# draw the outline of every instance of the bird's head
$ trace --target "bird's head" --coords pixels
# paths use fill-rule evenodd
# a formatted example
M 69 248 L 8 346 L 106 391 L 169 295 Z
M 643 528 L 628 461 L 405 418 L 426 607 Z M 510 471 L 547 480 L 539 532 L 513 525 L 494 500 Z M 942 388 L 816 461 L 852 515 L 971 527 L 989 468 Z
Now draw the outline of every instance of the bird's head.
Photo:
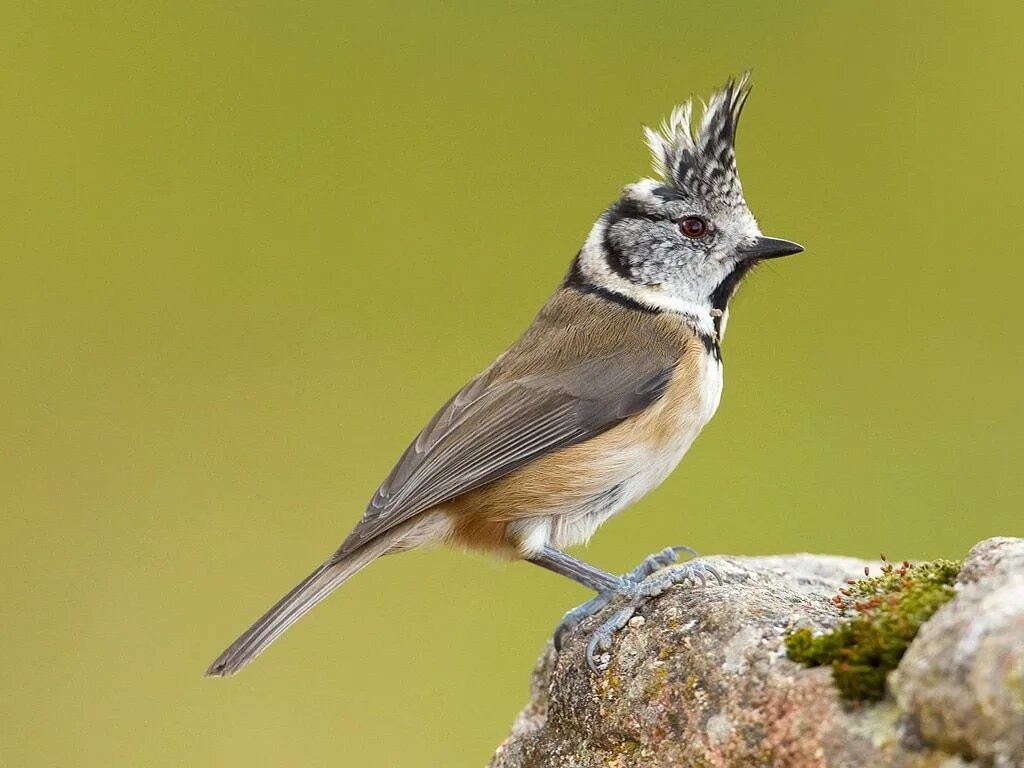
M 596 221 L 576 266 L 583 278 L 606 290 L 623 295 L 649 307 L 720 316 L 743 276 L 760 261 L 802 251 L 802 247 L 789 241 L 764 237 L 744 198 L 735 160 L 736 127 L 750 88 L 746 74 L 738 81 L 730 81 L 711 98 L 696 129 L 692 124 L 692 101 L 677 107 L 659 130 L 644 128 L 658 179 L 646 178 L 625 187 L 622 196 Z

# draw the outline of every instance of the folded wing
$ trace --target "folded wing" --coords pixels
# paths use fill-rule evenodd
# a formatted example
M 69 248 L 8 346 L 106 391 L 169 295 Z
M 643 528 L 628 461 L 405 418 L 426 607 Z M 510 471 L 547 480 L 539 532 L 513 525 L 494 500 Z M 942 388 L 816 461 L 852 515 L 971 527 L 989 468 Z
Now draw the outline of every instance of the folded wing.
M 421 512 L 506 475 L 543 454 L 587 440 L 603 432 L 659 400 L 669 382 L 679 354 L 652 353 L 650 349 L 626 348 L 596 359 L 581 359 L 549 369 L 508 376 L 502 358 L 455 395 L 433 418 L 412 443 L 375 494 L 361 520 L 334 556 L 341 558 Z

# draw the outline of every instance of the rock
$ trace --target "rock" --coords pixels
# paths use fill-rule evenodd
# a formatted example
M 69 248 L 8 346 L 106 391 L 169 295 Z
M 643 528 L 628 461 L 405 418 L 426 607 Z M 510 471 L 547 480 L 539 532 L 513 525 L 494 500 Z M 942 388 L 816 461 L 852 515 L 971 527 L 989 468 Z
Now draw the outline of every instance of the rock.
M 818 633 L 832 629 L 843 619 L 831 600 L 846 579 L 860 577 L 871 564 L 849 558 L 805 555 L 747 558 L 707 557 L 725 581 L 699 589 L 678 587 L 643 607 L 643 622 L 634 622 L 617 636 L 603 673 L 592 674 L 583 659 L 589 631 L 617 607 L 613 604 L 568 636 L 561 654 L 548 645 L 534 670 L 531 699 L 491 762 L 491 768 L 656 768 L 661 766 L 814 768 L 1024 766 L 1024 539 L 992 539 L 974 546 L 964 563 L 955 597 L 926 622 L 888 682 L 894 694 L 875 704 L 843 702 L 833 686 L 831 668 L 806 668 L 788 660 L 783 642 L 788 630 L 808 625 Z
M 958 595 L 924 624 L 889 682 L 902 711 L 906 713 L 925 741 L 945 750 L 976 758 L 982 764 L 1000 767 L 1024 766 L 1024 543 L 1019 539 L 997 538 L 981 542 L 971 550 L 958 580 Z

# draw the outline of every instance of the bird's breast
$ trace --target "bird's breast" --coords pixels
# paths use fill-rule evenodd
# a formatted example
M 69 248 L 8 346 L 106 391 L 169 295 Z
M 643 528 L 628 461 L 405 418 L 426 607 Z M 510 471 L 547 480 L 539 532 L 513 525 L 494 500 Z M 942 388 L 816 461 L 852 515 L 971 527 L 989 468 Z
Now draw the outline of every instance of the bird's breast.
M 719 405 L 723 383 L 721 362 L 698 346 L 699 352 L 691 346 L 678 362 L 663 396 L 649 407 L 594 438 L 542 456 L 505 477 L 445 503 L 444 511 L 453 524 L 450 539 L 474 549 L 498 549 L 508 545 L 525 555 L 547 542 L 559 548 L 585 542 L 601 523 L 646 495 L 671 473 Z
M 639 500 L 663 482 L 676 467 L 700 432 L 714 414 L 719 404 L 723 386 L 722 364 L 719 360 L 701 350 L 702 354 L 686 356 L 680 362 L 664 395 L 657 403 L 602 435 L 579 447 L 578 457 L 571 448 L 562 453 L 562 474 L 579 478 L 586 483 L 587 493 L 561 498 L 561 509 L 537 530 L 546 537 L 546 542 L 560 548 L 586 542 L 603 522 Z M 556 494 L 547 501 L 558 503 Z M 529 525 L 523 530 L 532 532 Z
M 635 447 L 636 459 L 634 465 L 635 471 L 627 480 L 622 507 L 633 503 L 665 480 L 678 464 L 700 432 L 713 416 L 720 402 L 723 386 L 723 371 L 721 361 L 709 354 L 682 359 L 663 398 L 655 405 L 623 425 L 628 428 L 630 441 Z

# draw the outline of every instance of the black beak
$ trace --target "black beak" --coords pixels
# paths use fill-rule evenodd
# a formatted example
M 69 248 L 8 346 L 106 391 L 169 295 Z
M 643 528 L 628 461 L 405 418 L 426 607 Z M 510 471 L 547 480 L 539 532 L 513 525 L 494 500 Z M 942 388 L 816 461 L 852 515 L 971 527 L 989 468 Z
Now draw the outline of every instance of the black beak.
M 767 259 L 771 259 L 799 253 L 805 249 L 800 245 L 787 240 L 767 237 L 762 236 L 739 248 L 740 255 L 747 260 L 759 261 Z

